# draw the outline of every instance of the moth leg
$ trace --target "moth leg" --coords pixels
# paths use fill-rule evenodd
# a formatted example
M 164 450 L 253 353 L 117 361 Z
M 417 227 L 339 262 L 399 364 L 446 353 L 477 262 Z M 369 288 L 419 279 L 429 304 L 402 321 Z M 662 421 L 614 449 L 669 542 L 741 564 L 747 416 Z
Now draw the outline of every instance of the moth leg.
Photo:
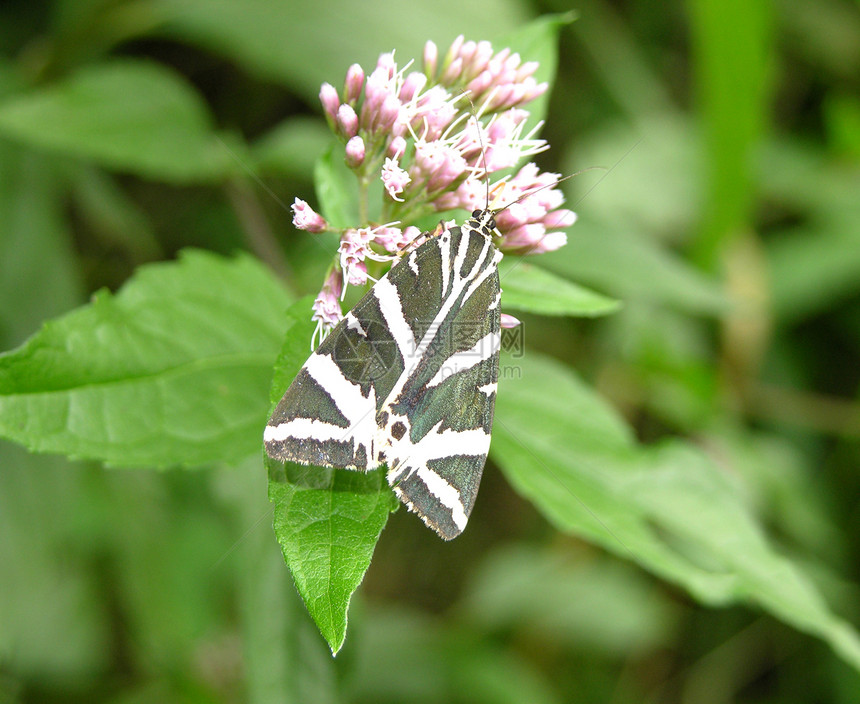
M 420 233 L 412 240 L 408 243 L 402 246 L 401 251 L 401 256 L 415 249 L 429 239 L 437 237 L 449 228 L 445 226 L 444 221 L 440 221 L 433 231 L 424 231 Z

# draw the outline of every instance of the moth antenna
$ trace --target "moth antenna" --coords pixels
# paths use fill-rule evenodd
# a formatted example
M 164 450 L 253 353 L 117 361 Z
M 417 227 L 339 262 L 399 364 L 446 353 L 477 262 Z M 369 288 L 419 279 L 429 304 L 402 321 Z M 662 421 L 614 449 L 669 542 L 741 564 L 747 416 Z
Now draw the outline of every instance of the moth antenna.
M 477 109 L 471 97 L 467 92 L 466 96 L 470 104 L 472 116 L 475 122 L 481 154 L 481 160 L 484 171 L 486 193 L 485 198 L 485 210 L 489 210 L 490 195 L 489 176 L 486 160 L 486 151 L 481 132 L 481 125 L 477 115 Z M 567 180 L 591 170 L 601 170 L 608 171 L 607 167 L 594 166 L 585 168 L 561 178 L 554 182 L 540 187 L 536 189 L 523 194 L 517 199 L 498 208 L 492 209 L 493 215 L 501 212 L 526 198 L 546 189 L 554 187 Z
M 523 200 L 541 191 L 554 187 L 567 180 L 591 170 L 604 170 L 608 171 L 607 167 L 595 166 L 587 167 L 557 180 L 552 183 L 544 185 L 536 189 L 527 192 L 523 194 L 518 198 L 497 209 L 494 209 L 493 213 L 498 213 Z
M 481 125 L 477 115 L 477 110 L 470 96 L 467 96 L 471 107 L 472 116 L 476 124 L 476 128 L 481 154 L 482 165 L 484 169 L 484 175 L 486 192 L 485 201 L 485 210 L 489 210 L 489 199 L 490 195 L 489 180 L 489 175 L 486 162 L 486 156 L 481 131 Z

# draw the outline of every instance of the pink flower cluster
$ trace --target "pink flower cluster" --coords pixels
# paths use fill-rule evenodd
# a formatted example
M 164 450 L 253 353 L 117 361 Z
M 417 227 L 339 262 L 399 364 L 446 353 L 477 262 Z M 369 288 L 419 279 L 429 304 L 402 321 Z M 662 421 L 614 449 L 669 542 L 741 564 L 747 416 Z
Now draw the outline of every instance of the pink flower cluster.
M 468 212 L 489 206 L 499 210 L 496 219 L 500 235 L 496 243 L 503 251 L 529 255 L 554 250 L 566 244 L 566 235 L 560 231 L 574 223 L 576 214 L 561 207 L 563 200 L 556 174 L 542 173 L 530 163 L 490 187 L 494 202 L 487 204 L 488 184 L 493 173 L 515 167 L 522 159 L 548 149 L 545 141 L 534 137 L 541 124 L 527 131 L 529 113 L 522 106 L 545 92 L 548 84 L 535 81 L 536 62 L 525 62 L 508 48 L 496 53 L 489 42 L 465 41 L 461 35 L 442 58 L 433 42 L 426 42 L 422 71 L 408 71 L 410 63 L 399 69 L 392 53 L 381 55 L 374 70 L 368 76 L 357 63 L 349 68 L 341 94 L 326 82 L 319 93 L 328 122 L 344 144 L 345 164 L 356 173 L 360 187 L 360 212 L 385 225 L 372 226 L 370 221 L 342 233 L 338 257 L 313 308 L 322 337 L 340 318 L 339 302 L 347 285 L 362 285 L 371 277 L 367 262 L 391 262 L 419 233 L 416 227 L 398 227 L 434 212 L 462 209 Z M 295 227 L 315 233 L 331 229 L 324 219 L 298 198 L 293 206 Z M 384 187 L 383 202 L 374 209 L 369 201 L 369 183 L 379 177 Z M 340 286 L 333 285 L 334 277 L 340 277 Z M 379 265 L 370 267 L 379 275 Z
M 436 46 L 431 40 L 426 43 L 423 57 L 424 71 L 431 81 L 435 79 L 441 86 L 466 90 L 475 104 L 484 103 L 484 111 L 503 110 L 532 100 L 545 92 L 549 86 L 545 83 L 537 84 L 533 76 L 539 66 L 537 62 L 522 63 L 519 55 L 506 48 L 496 54 L 488 41 L 466 41 L 461 34 L 452 44 L 440 65 Z

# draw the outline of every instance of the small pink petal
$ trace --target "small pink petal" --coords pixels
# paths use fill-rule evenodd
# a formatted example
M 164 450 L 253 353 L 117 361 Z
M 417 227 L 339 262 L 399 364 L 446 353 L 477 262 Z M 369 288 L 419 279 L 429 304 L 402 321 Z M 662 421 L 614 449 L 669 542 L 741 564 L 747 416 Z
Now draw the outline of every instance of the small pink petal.
M 396 160 L 390 158 L 386 158 L 383 166 L 381 178 L 385 188 L 391 198 L 398 201 L 403 201 L 398 196 L 405 188 L 412 179 L 407 172 L 400 167 Z
M 360 286 L 364 285 L 367 281 L 368 276 L 366 263 L 363 260 L 350 265 L 346 273 L 349 285 Z

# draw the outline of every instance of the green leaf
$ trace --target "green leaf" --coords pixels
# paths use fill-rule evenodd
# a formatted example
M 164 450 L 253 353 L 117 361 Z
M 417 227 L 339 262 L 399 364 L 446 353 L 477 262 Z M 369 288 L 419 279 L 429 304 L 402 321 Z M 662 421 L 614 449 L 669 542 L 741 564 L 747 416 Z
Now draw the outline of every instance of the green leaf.
M 253 73 L 288 84 L 316 106 L 321 83 L 326 81 L 336 86 L 340 84 L 348 67 L 357 61 L 370 74 L 380 53 L 395 50 L 399 61 L 420 60 L 424 44 L 428 39 L 434 40 L 443 54 L 450 43 L 464 28 L 469 28 L 467 39 L 491 39 L 523 25 L 528 19 L 526 8 L 514 0 L 479 0 L 465 4 L 457 0 L 438 0 L 433 3 L 358 3 L 348 0 L 318 0 L 312 3 L 275 3 L 265 0 L 156 0 L 149 5 L 164 22 L 163 31 L 170 36 L 184 39 L 231 58 Z
M 557 545 L 545 550 L 526 543 L 498 547 L 474 567 L 471 586 L 466 593 L 462 609 L 470 621 L 494 631 L 522 628 L 538 635 L 544 643 L 563 642 L 576 647 L 610 654 L 614 657 L 626 657 L 669 645 L 676 624 L 673 611 L 643 572 L 609 557 L 590 556 L 588 560 L 572 559 L 570 551 Z
M 233 167 L 228 149 L 216 140 L 206 105 L 188 84 L 172 71 L 153 63 L 124 60 L 84 67 L 67 79 L 34 92 L 15 97 L 0 105 L 0 133 L 38 148 L 45 148 L 97 162 L 109 168 L 132 172 L 145 177 L 180 183 L 207 181 L 227 175 Z
M 7 443 L 0 443 L 0 554 L 0 588 L 4 597 L 0 600 L 0 645 L 5 669 L 33 676 L 69 681 L 72 677 L 98 678 L 109 668 L 112 630 L 110 610 L 106 603 L 103 585 L 92 569 L 92 557 L 97 550 L 104 556 L 104 543 L 81 527 L 95 512 L 89 485 L 84 479 L 89 468 L 67 463 L 61 458 L 35 456 Z
M 540 406 L 540 431 L 536 437 L 544 440 L 555 439 L 561 444 L 576 447 L 580 445 L 625 450 L 634 448 L 633 434 L 620 416 L 587 386 L 562 365 L 531 352 L 525 357 L 519 358 L 503 355 L 499 364 L 506 373 L 500 373 L 499 395 L 496 406 L 496 414 L 491 451 L 497 460 L 502 460 L 495 441 L 499 431 L 504 433 L 535 425 L 533 420 L 522 426 L 518 425 L 521 415 L 529 413 L 533 407 Z
M 860 159 L 860 101 L 855 94 L 846 93 L 829 96 L 825 101 L 825 117 L 830 141 L 838 151 L 856 159 Z
M 792 325 L 803 319 L 829 311 L 855 296 L 860 288 L 860 202 L 856 196 L 860 185 L 860 172 L 856 165 L 833 160 L 806 144 L 782 138 L 771 140 L 762 147 L 758 175 L 765 199 L 787 209 L 793 215 L 779 223 L 764 241 L 767 255 L 767 270 L 774 317 L 782 325 Z
M 675 242 L 682 246 L 691 240 L 700 216 L 703 186 L 698 176 L 704 169 L 698 135 L 688 121 L 675 111 L 666 108 L 656 112 L 649 110 L 632 125 L 615 120 L 603 121 L 584 143 L 571 147 L 564 161 L 566 172 L 573 173 L 582 169 L 590 169 L 565 182 L 564 187 L 568 200 L 581 216 L 569 231 L 569 245 L 576 245 L 581 236 L 581 229 L 599 228 L 596 234 L 599 238 L 606 228 L 613 234 L 625 234 L 631 239 L 656 243 Z M 636 89 L 626 84 L 624 90 L 629 94 Z
M 396 509 L 398 504 L 386 481 L 383 469 L 367 473 L 278 462 L 265 457 L 269 478 L 269 497 L 274 506 L 274 530 L 298 589 L 310 613 L 335 655 L 345 641 L 349 602 L 369 566 L 377 542 L 390 512 Z M 313 328 L 308 313 L 310 298 L 292 306 L 288 314 L 287 336 L 276 366 L 270 396 L 274 407 L 310 353 L 309 342 Z
M 500 264 L 500 279 L 503 291 L 502 303 L 504 308 L 548 315 L 561 315 L 593 317 L 609 314 L 619 309 L 621 305 L 619 301 L 603 296 L 529 263 L 525 262 L 520 258 L 506 257 Z
M 658 306 L 637 305 L 632 301 L 623 314 L 614 318 L 610 338 L 603 343 L 609 348 L 620 346 L 617 363 L 625 365 L 635 377 L 642 408 L 653 414 L 669 427 L 695 434 L 721 414 L 720 385 L 711 348 L 712 341 L 710 328 L 700 320 L 670 308 Z
M 332 141 L 329 147 L 317 160 L 314 171 L 314 180 L 321 213 L 331 226 L 337 228 L 355 227 L 358 223 L 358 186 L 353 173 L 344 164 L 344 146 L 339 141 Z
M 335 655 L 339 651 L 345 639 L 350 598 L 360 584 L 369 565 L 377 542 L 390 512 L 396 508 L 395 498 L 386 481 L 383 468 L 367 473 L 297 465 L 292 463 L 282 464 L 266 459 L 269 470 L 269 496 L 274 506 L 274 528 L 285 558 L 308 610 Z
M 0 334 L 4 345 L 19 345 L 46 318 L 65 312 L 69 306 L 84 300 L 84 293 L 73 252 L 71 236 L 63 216 L 66 205 L 62 179 L 45 156 L 33 153 L 18 146 L 0 142 L 0 266 Z
M 542 265 L 559 274 L 604 289 L 623 300 L 658 303 L 696 314 L 712 315 L 727 311 L 729 303 L 716 283 L 655 242 L 606 227 L 606 223 L 595 223 L 586 213 L 575 226 L 575 234 L 564 248 L 542 256 Z
M 535 80 L 539 83 L 545 82 L 549 84 L 549 90 L 526 106 L 530 114 L 528 122 L 529 129 L 545 119 L 552 88 L 555 82 L 558 63 L 558 37 L 562 28 L 574 21 L 576 13 L 570 12 L 542 16 L 528 23 L 514 32 L 507 34 L 492 43 L 496 51 L 508 47 L 521 55 L 523 62 L 536 61 L 540 64 L 534 75 Z
M 785 231 L 768 246 L 768 268 L 772 282 L 773 311 L 776 319 L 783 323 L 790 324 L 824 311 L 832 309 L 838 301 L 849 299 L 860 291 L 860 207 L 835 210 L 828 216 Z M 855 187 L 860 186 L 860 178 L 853 178 Z
M 566 182 L 568 201 L 574 205 L 579 215 L 577 222 L 568 232 L 568 245 L 541 257 L 541 266 L 631 303 L 644 302 L 663 305 L 701 315 L 718 315 L 726 312 L 730 303 L 718 280 L 693 267 L 669 247 L 667 240 L 683 246 L 699 220 L 698 205 L 702 199 L 700 181 L 694 176 L 703 169 L 698 154 L 698 146 L 692 129 L 672 111 L 662 111 L 649 118 L 638 121 L 636 130 L 611 123 L 602 127 L 567 160 L 569 171 L 597 165 L 609 167 L 607 172 L 591 171 Z
M 312 320 L 312 304 L 314 299 L 310 296 L 306 296 L 290 306 L 286 313 L 285 320 L 281 333 L 282 345 L 276 360 L 271 384 L 269 389 L 270 415 L 288 387 L 312 352 L 311 339 L 316 325 Z
M 511 483 L 561 530 L 585 537 L 687 589 L 696 598 L 709 606 L 751 601 L 797 629 L 821 638 L 849 663 L 860 670 L 860 639 L 849 624 L 834 615 L 799 567 L 770 546 L 754 518 L 748 514 L 740 490 L 728 482 L 726 474 L 698 449 L 675 440 L 650 448 L 638 448 L 616 426 L 618 422 L 611 410 L 581 386 L 563 365 L 532 355 L 518 361 L 521 371 L 519 378 L 508 378 L 498 396 L 492 453 Z
M 768 124 L 772 101 L 774 12 L 770 4 L 737 0 L 728 0 L 717 5 L 707 0 L 693 0 L 689 5 L 689 16 L 703 145 L 707 155 L 707 188 L 701 232 L 695 245 L 698 260 L 709 268 L 714 268 L 716 257 L 727 241 L 747 227 L 753 212 L 755 190 L 751 170 L 753 154 Z
M 242 650 L 244 700 L 248 702 L 300 702 L 310 704 L 330 704 L 336 701 L 336 665 L 317 631 L 292 583 L 279 547 L 272 539 L 271 531 L 260 525 L 262 517 L 268 518 L 271 512 L 266 496 L 267 477 L 260 470 L 260 456 L 255 456 L 238 467 L 228 468 L 218 473 L 219 495 L 226 497 L 225 508 L 232 510 L 235 516 L 233 524 L 236 535 L 242 534 L 241 543 L 228 559 L 235 565 L 235 603 L 240 606 L 239 619 Z
M 265 398 L 282 333 L 283 310 L 288 300 L 281 286 L 261 264 L 245 255 L 229 259 L 198 251 L 185 251 L 178 262 L 145 266 L 115 295 L 102 290 L 90 304 L 49 323 L 20 348 L 0 356 L 0 434 L 38 452 L 62 453 L 75 458 L 94 458 L 113 465 L 162 467 L 236 461 L 259 451 L 266 410 Z

